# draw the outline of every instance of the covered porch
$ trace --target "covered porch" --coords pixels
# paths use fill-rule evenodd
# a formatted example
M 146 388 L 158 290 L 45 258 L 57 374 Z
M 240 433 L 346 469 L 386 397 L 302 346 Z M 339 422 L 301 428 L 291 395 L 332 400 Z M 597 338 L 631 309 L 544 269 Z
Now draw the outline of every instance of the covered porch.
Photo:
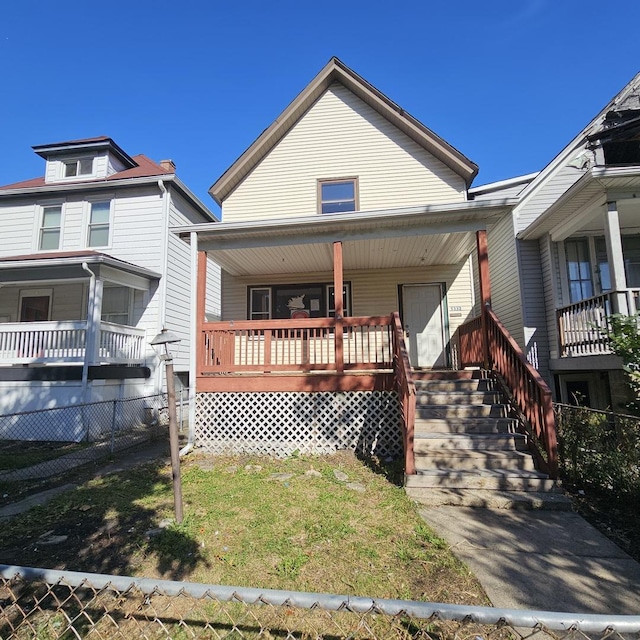
M 591 169 L 542 217 L 520 236 L 524 239 L 537 239 L 548 256 L 548 264 L 552 266 L 545 286 L 555 294 L 554 325 L 548 328 L 552 338 L 551 371 L 572 368 L 570 361 L 578 359 L 581 368 L 617 368 L 621 363 L 612 356 L 607 334 L 607 317 L 613 314 L 634 315 L 640 311 L 640 177 L 640 168 L 636 166 L 612 167 L 598 166 Z
M 0 259 L 0 367 L 19 365 L 80 365 L 87 367 L 106 365 L 143 365 L 146 357 L 145 330 L 135 326 L 144 312 L 150 290 L 160 277 L 156 274 L 98 252 L 70 252 L 64 253 L 27 255 Z
M 405 343 L 411 366 L 423 368 L 459 368 L 458 327 L 478 313 L 481 271 L 488 273 L 486 228 L 507 212 L 509 203 L 502 201 L 451 205 L 273 220 L 268 222 L 204 225 L 177 230 L 200 256 L 195 295 L 198 305 L 195 368 L 198 391 L 235 390 L 290 390 L 316 388 L 390 388 L 393 363 L 399 341 Z M 203 310 L 206 291 L 204 252 L 222 267 L 222 322 L 205 322 Z

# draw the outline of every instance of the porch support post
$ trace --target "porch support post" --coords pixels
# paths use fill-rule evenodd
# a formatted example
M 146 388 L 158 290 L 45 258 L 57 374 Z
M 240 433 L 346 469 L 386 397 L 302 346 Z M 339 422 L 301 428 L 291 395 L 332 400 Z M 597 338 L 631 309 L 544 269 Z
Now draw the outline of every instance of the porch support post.
M 337 371 L 340 373 L 344 371 L 344 356 L 343 333 L 343 316 L 344 312 L 343 305 L 343 266 L 342 243 L 340 240 L 333 243 L 333 260 L 334 282 L 335 327 L 334 335 L 335 349 L 335 362 Z
M 480 296 L 483 364 L 485 369 L 489 369 L 489 346 L 487 316 L 487 309 L 491 307 L 491 288 L 489 272 L 487 235 L 485 230 L 478 230 L 476 233 L 477 257 L 478 261 Z
M 203 326 L 206 318 L 207 254 L 205 251 L 198 251 L 197 278 L 196 307 L 195 311 L 196 315 L 196 339 L 194 344 L 194 348 L 196 353 L 196 388 L 197 386 L 197 380 L 204 368 L 204 356 L 205 342 L 203 334 Z
M 627 289 L 619 221 L 619 217 L 616 201 L 611 201 L 607 203 L 607 208 L 605 214 L 605 236 L 612 290 L 613 291 L 612 298 L 613 312 L 627 315 L 628 313 L 626 288 Z
M 191 345 L 189 357 L 189 403 L 188 407 L 189 417 L 189 442 L 192 442 L 194 438 L 195 418 L 195 407 L 199 349 L 199 336 L 197 318 L 198 298 L 198 274 L 199 268 L 198 237 L 197 232 L 190 232 L 190 261 L 191 280 L 190 303 L 190 345 Z
M 91 384 L 88 378 L 88 367 L 97 363 L 99 351 L 101 314 L 103 290 L 103 281 L 97 278 L 93 272 L 87 267 L 87 271 L 91 274 L 88 297 L 84 357 L 82 376 L 82 402 L 86 403 L 90 401 L 89 390 L 90 392 Z

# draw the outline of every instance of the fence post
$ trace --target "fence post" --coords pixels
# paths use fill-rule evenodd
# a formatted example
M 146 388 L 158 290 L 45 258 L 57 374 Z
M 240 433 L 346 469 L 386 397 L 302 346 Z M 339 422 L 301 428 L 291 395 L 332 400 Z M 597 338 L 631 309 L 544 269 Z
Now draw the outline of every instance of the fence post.
M 112 456 L 115 448 L 115 438 L 116 424 L 117 404 L 117 400 L 113 400 L 112 418 L 111 431 L 111 442 L 110 449 Z

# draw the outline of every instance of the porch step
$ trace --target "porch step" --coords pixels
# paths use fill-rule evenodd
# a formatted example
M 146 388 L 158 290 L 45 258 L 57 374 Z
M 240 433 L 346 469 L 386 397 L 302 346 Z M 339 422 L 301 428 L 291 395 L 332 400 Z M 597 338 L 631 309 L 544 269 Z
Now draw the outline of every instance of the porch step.
M 500 508 L 522 508 L 571 509 L 571 501 L 559 492 L 558 485 L 545 474 L 536 470 L 533 457 L 528 451 L 528 437 L 522 433 L 517 419 L 511 416 L 510 407 L 504 403 L 499 386 L 488 371 L 477 370 L 460 372 L 414 372 L 416 391 L 416 416 L 414 432 L 414 447 L 416 474 L 405 476 L 405 487 L 408 495 L 421 504 L 470 506 Z
M 461 450 L 433 449 L 416 453 L 415 462 L 417 470 L 452 468 L 463 470 L 472 469 L 505 469 L 535 471 L 535 466 L 532 456 L 527 453 L 516 450 Z
M 407 488 L 406 491 L 409 497 L 419 504 L 430 507 L 445 506 L 454 506 L 499 509 L 530 510 L 538 509 L 558 511 L 572 511 L 572 502 L 564 493 L 546 492 L 528 492 L 500 491 L 481 489 L 466 490 L 454 489 L 439 489 Z
M 539 492 L 547 492 L 556 490 L 556 483 L 545 474 L 535 471 L 503 469 L 459 469 L 444 468 L 440 469 L 420 469 L 415 475 L 407 476 L 406 487 L 411 488 L 435 488 L 496 490 L 524 492 L 534 491 Z
M 494 379 L 486 378 L 445 379 L 429 380 L 420 378 L 422 379 L 413 379 L 417 392 L 423 391 L 456 392 L 458 393 L 468 391 L 492 391 L 497 390 L 498 386 Z
M 450 370 L 428 370 L 412 369 L 412 377 L 415 382 L 420 381 L 450 381 L 492 379 L 490 372 L 482 369 Z
M 416 400 L 418 406 L 431 405 L 455 405 L 464 404 L 468 405 L 489 404 L 495 404 L 500 402 L 501 398 L 501 394 L 497 391 L 473 390 L 456 389 L 452 390 L 442 390 L 438 384 L 437 390 L 427 390 L 417 389 Z
M 484 417 L 460 418 L 417 418 L 415 422 L 415 433 L 425 434 L 428 433 L 466 433 L 470 434 L 489 433 L 515 433 L 518 426 L 518 421 L 513 418 L 488 418 Z
M 446 433 L 416 433 L 414 437 L 414 452 L 419 453 L 438 449 L 459 450 L 518 451 L 523 451 L 527 449 L 527 438 L 522 434 L 515 433 L 509 434 L 468 434 Z
M 420 418 L 443 418 L 443 419 L 455 417 L 508 417 L 509 413 L 509 409 L 507 405 L 494 403 L 495 404 L 441 404 L 421 405 L 416 402 L 416 416 Z

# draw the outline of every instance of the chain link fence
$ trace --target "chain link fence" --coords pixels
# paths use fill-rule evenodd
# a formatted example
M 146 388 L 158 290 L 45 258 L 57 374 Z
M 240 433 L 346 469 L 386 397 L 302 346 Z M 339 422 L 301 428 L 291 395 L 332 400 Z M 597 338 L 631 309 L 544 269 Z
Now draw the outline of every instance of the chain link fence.
M 543 638 L 632 640 L 640 635 L 640 616 L 618 616 L 517 610 L 300 592 L 282 591 L 47 570 L 0 565 L 0 637 L 7 639 L 53 638 L 171 638 L 369 638 L 414 638 L 438 640 Z
M 113 400 L 33 411 L 0 415 L 0 488 L 6 489 L 13 483 L 33 483 L 57 476 L 80 466 L 143 444 L 155 439 L 168 436 L 168 414 L 166 393 L 147 396 Z M 177 395 L 178 427 L 186 433 L 188 422 L 188 389 L 184 388 Z

